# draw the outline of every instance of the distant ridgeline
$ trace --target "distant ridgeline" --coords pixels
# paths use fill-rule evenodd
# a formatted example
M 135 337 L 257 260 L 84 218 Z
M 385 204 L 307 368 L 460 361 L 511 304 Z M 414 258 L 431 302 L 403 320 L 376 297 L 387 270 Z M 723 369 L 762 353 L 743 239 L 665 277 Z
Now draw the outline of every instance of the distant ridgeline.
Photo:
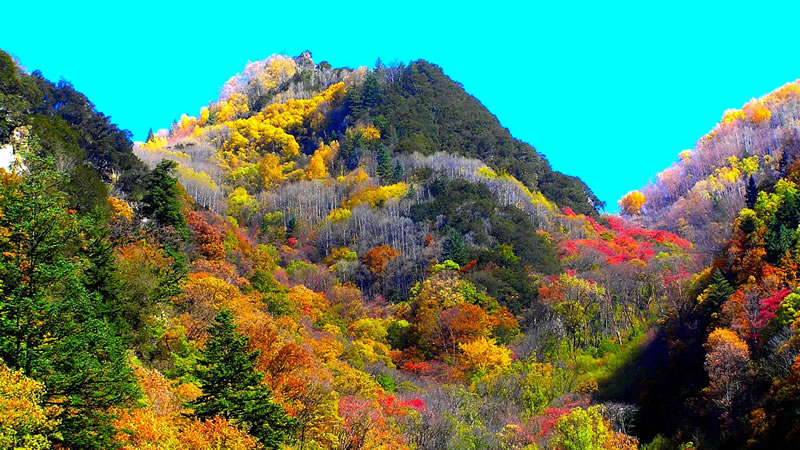
M 274 187 L 296 179 L 322 167 L 314 157 L 316 151 L 336 141 L 337 149 L 325 158 L 332 174 L 341 175 L 360 166 L 373 170 L 381 169 L 386 180 L 401 155 L 446 153 L 480 159 L 495 171 L 507 173 L 519 180 L 531 191 L 539 191 L 550 201 L 579 213 L 595 215 L 602 204 L 580 179 L 552 171 L 546 159 L 529 145 L 515 139 L 479 101 L 450 79 L 436 66 L 423 61 L 389 67 L 379 63 L 375 69 L 335 69 L 325 62 L 316 65 L 307 52 L 296 58 L 278 56 L 248 64 L 244 71 L 230 79 L 223 88 L 219 101 L 202 110 L 198 117 L 184 116 L 168 130 L 139 148 L 138 155 L 152 164 L 164 155 L 180 163 L 184 185 L 205 181 L 245 188 L 252 194 L 266 187 Z M 259 183 L 250 167 L 268 164 L 274 173 L 272 179 Z M 203 203 L 211 193 L 197 191 Z M 391 169 L 379 165 L 392 164 Z
M 120 129 L 109 121 L 108 117 L 97 111 L 92 103 L 67 82 L 61 81 L 55 84 L 47 80 L 37 71 L 29 75 L 20 70 L 8 54 L 0 50 L 0 112 L 3 116 L 0 122 L 0 144 L 7 144 L 12 141 L 15 129 L 26 125 L 26 130 L 17 130 L 17 136 L 33 136 L 45 155 L 57 158 L 59 167 L 68 168 L 70 179 L 65 189 L 72 194 L 73 206 L 82 211 L 88 211 L 99 205 L 105 205 L 107 193 L 106 183 L 113 179 L 119 188 L 129 192 L 137 191 L 140 178 L 148 169 L 133 153 L 130 133 Z
M 800 154 L 800 80 L 783 86 L 759 99 L 753 99 L 741 109 L 726 111 L 721 120 L 713 130 L 698 140 L 694 149 L 680 152 L 679 161 L 657 175 L 655 181 L 641 190 L 645 197 L 638 202 L 629 195 L 626 204 L 637 206 L 628 212 L 638 213 L 640 206 L 648 225 L 655 227 L 663 227 L 682 234 L 698 246 L 709 257 L 721 249 L 730 233 L 730 224 L 739 211 L 748 204 L 748 196 L 760 190 L 770 192 L 778 180 L 785 176 Z

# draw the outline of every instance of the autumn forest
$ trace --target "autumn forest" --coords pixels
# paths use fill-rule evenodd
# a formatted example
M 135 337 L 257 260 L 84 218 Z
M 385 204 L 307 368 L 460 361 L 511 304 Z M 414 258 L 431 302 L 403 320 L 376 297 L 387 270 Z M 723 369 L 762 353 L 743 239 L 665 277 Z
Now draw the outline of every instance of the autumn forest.
M 553 170 L 544 154 L 512 136 L 487 109 L 435 64 L 423 60 L 350 69 L 314 61 L 309 51 L 295 57 L 278 55 L 247 64 L 220 88 L 218 99 L 197 111 L 187 111 L 167 129 L 151 130 L 144 142 L 135 142 L 67 81 L 53 82 L 0 51 L 0 231 L 0 449 L 620 449 L 795 448 L 800 446 L 800 80 L 723 114 L 717 125 L 646 185 L 618 199 L 620 214 L 612 214 L 582 180 Z

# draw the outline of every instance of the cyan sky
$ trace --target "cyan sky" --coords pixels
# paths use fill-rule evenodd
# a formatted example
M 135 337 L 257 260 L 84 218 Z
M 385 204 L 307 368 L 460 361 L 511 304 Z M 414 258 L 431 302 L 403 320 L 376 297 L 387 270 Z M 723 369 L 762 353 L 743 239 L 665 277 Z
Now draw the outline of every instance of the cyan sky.
M 334 67 L 372 65 L 378 56 L 385 62 L 423 58 L 435 63 L 484 103 L 516 137 L 528 142 L 546 155 L 556 169 L 582 178 L 613 211 L 621 194 L 640 187 L 714 126 L 726 108 L 734 108 L 800 76 L 797 33 L 800 2 L 701 2 L 588 2 L 457 2 L 446 4 L 429 0 L 424 2 L 298 2 L 193 2 L 179 7 L 168 2 L 108 2 L 85 4 L 14 1 L 1 7 L 0 47 L 18 57 L 29 70 L 41 70 L 49 79 L 67 78 L 103 111 L 141 140 L 150 128 L 165 128 L 183 112 L 196 116 L 200 107 L 215 99 L 222 84 L 248 62 L 264 58 L 275 52 L 295 55 L 309 48 L 317 61 L 328 60 Z

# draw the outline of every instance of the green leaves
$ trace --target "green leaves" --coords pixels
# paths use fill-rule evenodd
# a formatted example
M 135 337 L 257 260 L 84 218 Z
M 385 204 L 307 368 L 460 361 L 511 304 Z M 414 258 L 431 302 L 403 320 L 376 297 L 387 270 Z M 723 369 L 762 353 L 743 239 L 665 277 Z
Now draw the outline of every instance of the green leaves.
M 255 366 L 258 351 L 250 352 L 246 350 L 248 338 L 237 334 L 232 314 L 226 310 L 222 310 L 217 315 L 208 330 L 210 337 L 205 350 L 199 361 L 195 375 L 202 384 L 203 394 L 192 405 L 196 416 L 202 420 L 220 416 L 240 423 L 267 448 L 275 448 L 287 439 L 296 425 L 294 420 L 288 417 L 282 407 L 272 402 L 272 394 L 268 387 L 261 384 L 262 374 L 256 371 Z
M 3 174 L 0 184 L 0 235 L 0 282 L 3 286 L 0 301 L 0 357 L 11 369 L 21 369 L 25 375 L 45 384 L 44 405 L 61 405 L 59 432 L 63 435 L 63 445 L 73 448 L 107 448 L 111 446 L 110 408 L 131 402 L 139 394 L 126 362 L 126 352 L 118 333 L 104 318 L 116 299 L 103 286 L 97 270 L 100 259 L 93 264 L 81 249 L 84 237 L 95 223 L 89 218 L 81 218 L 67 209 L 66 196 L 57 190 L 60 178 L 49 162 L 28 154 L 25 164 L 32 169 L 19 175 Z

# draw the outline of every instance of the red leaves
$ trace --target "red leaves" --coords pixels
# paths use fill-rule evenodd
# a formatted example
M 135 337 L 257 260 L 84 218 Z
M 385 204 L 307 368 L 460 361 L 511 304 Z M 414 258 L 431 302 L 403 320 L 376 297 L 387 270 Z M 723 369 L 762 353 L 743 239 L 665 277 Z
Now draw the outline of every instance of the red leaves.
M 595 237 L 564 241 L 561 247 L 567 256 L 579 256 L 584 249 L 595 252 L 605 257 L 605 263 L 614 265 L 636 260 L 647 261 L 656 254 L 653 248 L 654 243 L 686 250 L 690 248 L 692 244 L 672 233 L 662 230 L 649 230 L 638 227 L 632 226 L 621 218 L 613 216 L 605 217 L 610 228 L 600 225 L 593 217 L 578 216 L 574 214 L 569 217 L 576 217 L 584 219 L 588 225 L 586 233 Z
M 754 325 L 759 328 L 766 326 L 775 316 L 775 313 L 779 307 L 783 299 L 793 291 L 788 288 L 784 288 L 778 291 L 774 291 L 771 296 L 759 302 L 761 306 Z
M 426 362 L 421 362 L 417 363 L 411 362 L 407 362 L 402 365 L 402 369 L 407 371 L 419 375 L 424 375 L 430 371 L 430 365 Z

